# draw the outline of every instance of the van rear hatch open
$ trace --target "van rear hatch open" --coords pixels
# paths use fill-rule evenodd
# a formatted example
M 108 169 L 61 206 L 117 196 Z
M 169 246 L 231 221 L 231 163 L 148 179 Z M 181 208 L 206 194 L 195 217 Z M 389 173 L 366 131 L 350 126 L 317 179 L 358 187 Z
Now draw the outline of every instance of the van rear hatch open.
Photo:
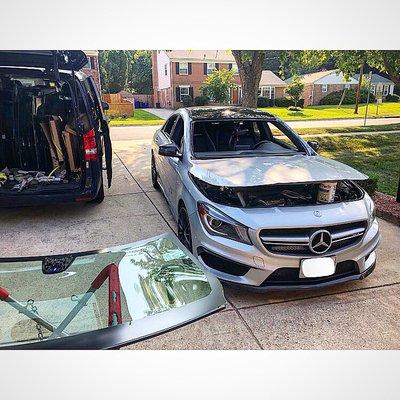
M 19 50 L 2 50 L 0 53 L 0 66 L 27 67 L 44 68 L 48 70 L 52 70 L 56 68 L 60 70 L 70 70 L 79 71 L 87 62 L 87 58 L 84 52 L 79 50 L 60 50 L 56 51 L 46 50 L 31 50 L 27 51 Z
M 31 349 L 88 349 L 111 348 L 144 339 L 195 320 L 223 308 L 225 304 L 222 288 L 218 280 L 202 268 L 196 260 L 180 243 L 173 234 L 165 234 L 141 242 L 109 248 L 105 250 L 55 256 L 0 259 L 0 348 Z

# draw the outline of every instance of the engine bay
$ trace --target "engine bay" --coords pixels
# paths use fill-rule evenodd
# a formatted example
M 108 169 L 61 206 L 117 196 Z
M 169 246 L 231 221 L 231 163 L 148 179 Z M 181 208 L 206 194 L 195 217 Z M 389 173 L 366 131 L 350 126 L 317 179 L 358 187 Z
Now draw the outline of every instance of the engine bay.
M 213 202 L 228 206 L 242 208 L 257 208 L 280 207 L 312 205 L 332 203 L 336 203 L 359 200 L 363 198 L 364 194 L 363 190 L 356 184 L 349 180 L 334 182 L 302 183 L 292 184 L 267 185 L 248 187 L 237 187 L 215 186 L 207 183 L 193 176 L 190 176 L 203 195 Z M 329 198 L 323 196 L 324 192 L 329 184 L 332 196 Z

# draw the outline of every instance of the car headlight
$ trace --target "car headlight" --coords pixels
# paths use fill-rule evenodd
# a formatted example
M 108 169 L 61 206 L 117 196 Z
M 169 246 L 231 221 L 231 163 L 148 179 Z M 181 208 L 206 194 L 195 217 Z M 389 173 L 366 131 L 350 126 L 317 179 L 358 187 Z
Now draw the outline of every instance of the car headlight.
M 233 240 L 247 244 L 252 244 L 252 243 L 248 235 L 248 228 L 223 213 L 215 208 L 207 204 L 199 202 L 198 205 L 198 213 L 203 226 L 210 235 L 221 236 Z
M 368 229 L 371 227 L 376 217 L 376 209 L 374 204 L 371 198 L 369 198 L 368 201 Z

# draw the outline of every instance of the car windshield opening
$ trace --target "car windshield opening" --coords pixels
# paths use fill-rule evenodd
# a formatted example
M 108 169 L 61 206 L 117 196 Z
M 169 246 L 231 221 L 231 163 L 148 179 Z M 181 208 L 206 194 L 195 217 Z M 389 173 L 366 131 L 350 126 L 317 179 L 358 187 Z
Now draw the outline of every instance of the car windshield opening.
M 285 155 L 291 155 L 305 152 L 305 149 L 300 140 L 287 126 L 278 121 L 272 120 L 268 120 L 240 119 L 242 120 L 200 121 L 194 121 L 192 129 L 192 138 L 193 152 L 196 158 L 223 158 L 227 157 Z

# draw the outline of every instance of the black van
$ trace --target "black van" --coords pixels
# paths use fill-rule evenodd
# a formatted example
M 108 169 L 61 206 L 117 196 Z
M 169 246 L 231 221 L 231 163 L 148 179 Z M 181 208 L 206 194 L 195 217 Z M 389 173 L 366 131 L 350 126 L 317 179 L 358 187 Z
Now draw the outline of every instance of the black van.
M 107 183 L 110 188 L 112 177 L 112 150 L 109 129 L 104 113 L 108 105 L 102 102 L 94 80 L 79 71 L 88 61 L 83 51 L 0 51 L 0 206 L 13 206 L 60 202 L 91 202 L 100 203 L 104 198 L 103 169 L 106 170 Z

